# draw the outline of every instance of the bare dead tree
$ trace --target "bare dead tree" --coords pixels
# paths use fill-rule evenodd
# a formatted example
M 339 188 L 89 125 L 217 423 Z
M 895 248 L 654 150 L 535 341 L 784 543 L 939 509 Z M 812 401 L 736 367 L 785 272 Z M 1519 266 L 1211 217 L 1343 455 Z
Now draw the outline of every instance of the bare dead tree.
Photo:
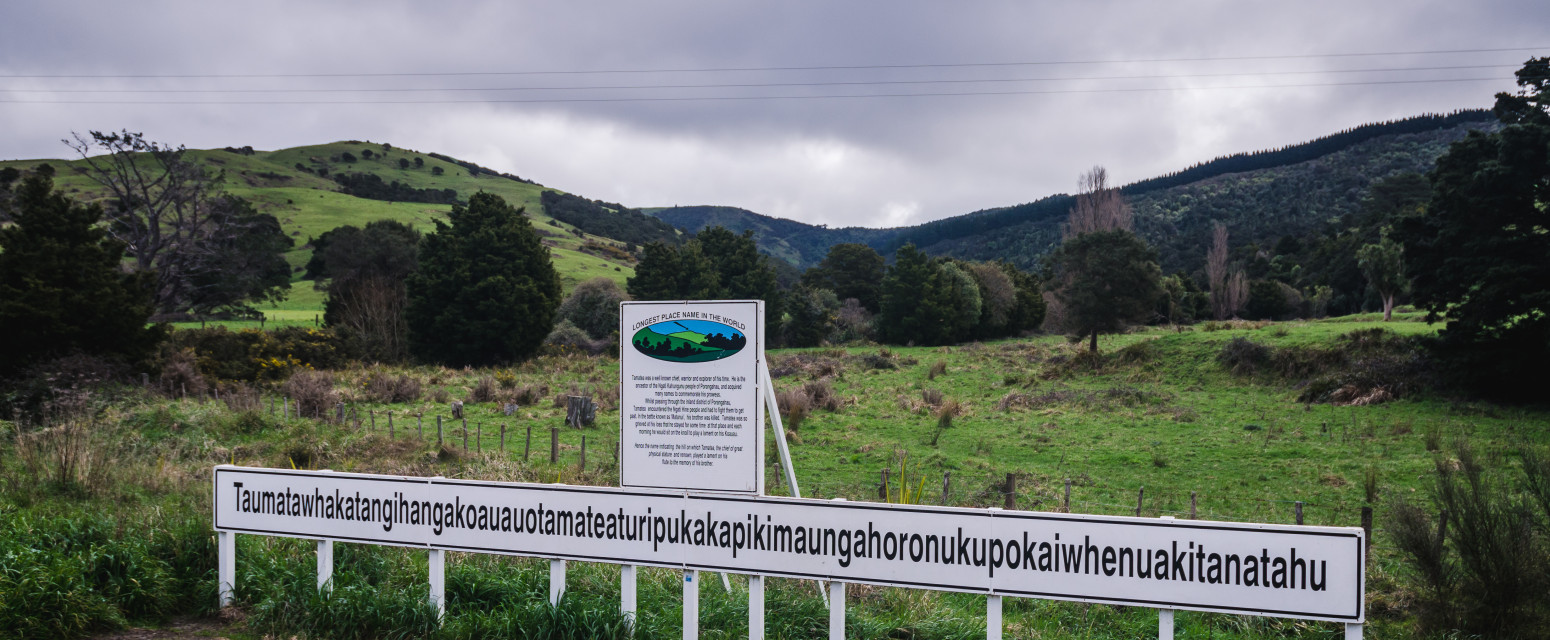
M 338 297 L 339 316 L 337 322 L 352 334 L 360 337 L 369 356 L 383 362 L 399 362 L 407 358 L 407 323 L 405 317 L 407 298 L 404 282 L 400 279 L 379 275 L 369 275 L 350 280 L 346 286 L 334 286 L 329 289 L 329 295 Z
M 1237 312 L 1243 308 L 1249 298 L 1249 289 L 1246 277 L 1242 270 L 1234 270 L 1227 283 L 1226 292 L 1227 305 L 1226 310 L 1228 316 L 1235 316 Z
M 1119 190 L 1108 186 L 1106 168 L 1095 165 L 1091 170 L 1079 176 L 1079 192 L 1066 224 L 1063 229 L 1063 238 L 1068 239 L 1084 233 L 1115 230 L 1133 230 L 1133 215 L 1130 207 Z
M 209 221 L 211 210 L 206 204 L 212 194 L 215 180 L 196 164 L 185 159 L 185 149 L 145 140 L 142 134 L 128 132 L 106 133 L 91 131 L 88 138 L 76 133 L 64 142 L 81 156 L 90 177 L 108 190 L 111 199 L 104 206 L 110 234 L 125 245 L 137 271 L 153 271 L 157 274 L 156 305 L 159 312 L 173 311 L 196 260 L 195 255 L 213 229 Z
M 1224 224 L 1218 222 L 1213 229 L 1213 243 L 1208 252 L 1206 268 L 1211 301 L 1214 317 L 1219 320 L 1227 318 L 1231 311 L 1228 303 L 1229 297 L 1227 289 L 1229 276 L 1228 269 L 1228 232 Z
M 281 290 L 288 288 L 288 271 L 279 255 L 291 245 L 275 221 L 254 211 L 246 202 L 221 191 L 222 174 L 212 175 L 186 155 L 186 149 L 149 141 L 140 133 L 91 131 L 87 137 L 76 133 L 63 142 L 79 155 L 87 168 L 85 173 L 109 192 L 104 206 L 108 232 L 126 246 L 135 270 L 155 273 L 155 307 L 160 314 L 187 311 L 203 312 L 233 307 L 248 299 L 278 298 Z

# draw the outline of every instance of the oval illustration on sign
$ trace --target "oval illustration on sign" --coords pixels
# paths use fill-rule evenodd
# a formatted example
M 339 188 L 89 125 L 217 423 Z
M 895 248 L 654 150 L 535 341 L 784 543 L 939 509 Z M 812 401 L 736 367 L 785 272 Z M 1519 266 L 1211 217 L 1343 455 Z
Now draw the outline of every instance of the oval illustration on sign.
M 742 350 L 747 345 L 747 337 L 743 332 L 726 324 L 702 320 L 676 320 L 649 325 L 636 332 L 630 341 L 637 351 L 654 359 L 670 362 L 704 362 L 726 358 Z

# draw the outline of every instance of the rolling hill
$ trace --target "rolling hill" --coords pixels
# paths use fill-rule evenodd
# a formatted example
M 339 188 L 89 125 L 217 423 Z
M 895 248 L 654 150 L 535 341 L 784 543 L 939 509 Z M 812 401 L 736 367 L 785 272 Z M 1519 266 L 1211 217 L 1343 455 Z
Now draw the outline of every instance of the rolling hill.
M 370 176 L 384 186 L 398 183 L 393 195 L 453 191 L 458 202 L 479 191 L 497 194 L 513 205 L 524 208 L 551 251 L 566 290 L 584 280 L 604 275 L 622 284 L 633 273 L 632 260 L 613 239 L 596 235 L 545 214 L 541 194 L 551 188 L 440 154 L 420 152 L 372 142 L 342 141 L 261 152 L 247 147 L 188 151 L 190 155 L 224 177 L 223 188 L 254 203 L 262 211 L 275 216 L 298 246 L 286 256 L 295 271 L 292 300 L 268 310 L 274 319 L 309 320 L 321 306 L 321 296 L 311 295 L 312 282 L 299 279 L 312 250 L 307 241 L 341 225 L 361 226 L 370 221 L 385 218 L 402 221 L 428 233 L 436 219 L 444 220 L 452 205 L 448 202 L 410 202 L 352 195 L 353 190 L 335 180 L 334 176 Z M 26 169 L 45 162 L 56 168 L 56 185 L 74 197 L 91 201 L 105 194 L 86 174 L 82 160 L 44 159 L 4 161 L 0 165 Z M 370 195 L 383 196 L 385 188 Z

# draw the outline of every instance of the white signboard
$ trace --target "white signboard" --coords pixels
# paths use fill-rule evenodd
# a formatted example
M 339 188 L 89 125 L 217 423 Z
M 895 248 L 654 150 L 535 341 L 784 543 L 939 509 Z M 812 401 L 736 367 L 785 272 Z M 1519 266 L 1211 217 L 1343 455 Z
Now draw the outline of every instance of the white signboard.
M 763 347 L 763 301 L 621 302 L 620 384 L 621 404 L 620 478 L 622 486 L 756 494 L 762 490 L 763 407 L 757 383 Z
M 218 530 L 625 564 L 646 565 L 1076 601 L 1352 622 L 1363 622 L 1365 540 L 1361 528 L 1290 526 L 1059 514 L 553 485 L 501 483 L 242 468 L 222 465 L 214 470 L 215 526 Z

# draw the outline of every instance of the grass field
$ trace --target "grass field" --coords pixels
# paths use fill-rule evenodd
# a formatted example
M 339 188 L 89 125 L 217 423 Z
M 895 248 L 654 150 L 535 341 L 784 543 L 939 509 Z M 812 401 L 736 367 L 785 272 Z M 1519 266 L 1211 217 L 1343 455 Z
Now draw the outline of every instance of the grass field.
M 1466 438 L 1505 474 L 1523 447 L 1546 444 L 1550 413 L 1422 394 L 1364 407 L 1304 403 L 1295 382 L 1270 374 L 1235 376 L 1216 360 L 1224 344 L 1241 337 L 1272 347 L 1334 347 L 1353 331 L 1377 328 L 1411 335 L 1435 330 L 1417 321 L 1375 322 L 1359 318 L 1306 323 L 1205 325 L 1184 331 L 1157 329 L 1101 339 L 1102 359 L 1083 358 L 1079 348 L 1056 336 L 937 348 L 854 347 L 771 352 L 771 366 L 779 391 L 827 385 L 835 411 L 816 408 L 797 424 L 786 423 L 804 496 L 876 501 L 882 468 L 892 469 L 890 483 L 924 487 L 925 503 L 1002 505 L 1007 474 L 1014 474 L 1016 508 L 1061 510 L 1070 478 L 1072 512 L 1134 515 L 1139 492 L 1141 515 L 1189 517 L 1192 493 L 1201 519 L 1290 523 L 1299 500 L 1308 524 L 1356 526 L 1363 506 L 1377 507 L 1380 521 L 1369 573 L 1369 637 L 1412 635 L 1414 617 L 1405 607 L 1414 584 L 1382 528 L 1384 504 L 1397 495 L 1424 500 L 1434 462 L 1458 438 Z M 372 369 L 334 372 L 335 393 L 353 410 L 345 424 L 279 418 L 270 413 L 271 392 L 245 413 L 220 403 L 127 397 L 109 408 L 92 445 L 113 460 L 96 480 L 69 488 L 28 480 L 26 451 L 5 445 L 0 510 L 13 518 L 79 518 L 107 512 L 123 527 L 195 527 L 209 516 L 209 467 L 217 462 L 415 475 L 609 485 L 618 483 L 611 461 L 617 436 L 617 361 L 598 357 L 543 357 L 509 369 L 472 371 L 426 368 L 388 370 L 420 383 L 417 400 L 387 404 L 372 396 Z M 385 624 L 410 637 L 470 637 L 537 613 L 516 610 L 543 600 L 546 571 L 539 562 L 451 554 L 449 627 L 434 634 L 422 627 L 424 554 L 344 545 L 339 579 L 352 599 L 306 603 L 312 556 L 304 543 L 242 537 L 239 601 L 251 618 L 233 633 L 358 637 L 345 629 Z M 983 597 L 860 587 L 851 592 L 851 637 L 983 638 Z M 1131 638 L 1155 631 L 1155 612 L 1145 609 L 1015 599 L 1006 604 L 1008 638 Z M 1339 637 L 1337 625 L 1183 612 L 1178 615 L 1179 637 L 1245 638 Z M 823 637 L 826 616 L 811 585 L 777 579 L 769 595 L 772 637 Z M 642 579 L 640 637 L 677 637 L 679 585 L 671 571 L 647 571 Z M 570 574 L 577 615 L 604 627 L 616 602 L 616 567 L 578 564 Z M 701 589 L 705 637 L 740 637 L 745 601 L 712 581 Z M 601 402 L 596 429 L 561 429 L 560 461 L 547 460 L 549 431 L 565 416 L 557 395 L 591 393 Z M 467 400 L 468 429 L 446 417 L 452 399 Z M 940 429 L 942 409 L 957 402 L 948 427 Z M 522 407 L 505 417 L 498 406 L 515 399 Z M 475 392 L 488 392 L 496 401 L 472 402 Z M 442 446 L 437 446 L 436 416 L 442 416 Z M 579 467 L 584 436 L 588 464 Z M 524 460 L 529 427 L 533 452 Z M 778 477 L 772 453 L 768 478 Z

